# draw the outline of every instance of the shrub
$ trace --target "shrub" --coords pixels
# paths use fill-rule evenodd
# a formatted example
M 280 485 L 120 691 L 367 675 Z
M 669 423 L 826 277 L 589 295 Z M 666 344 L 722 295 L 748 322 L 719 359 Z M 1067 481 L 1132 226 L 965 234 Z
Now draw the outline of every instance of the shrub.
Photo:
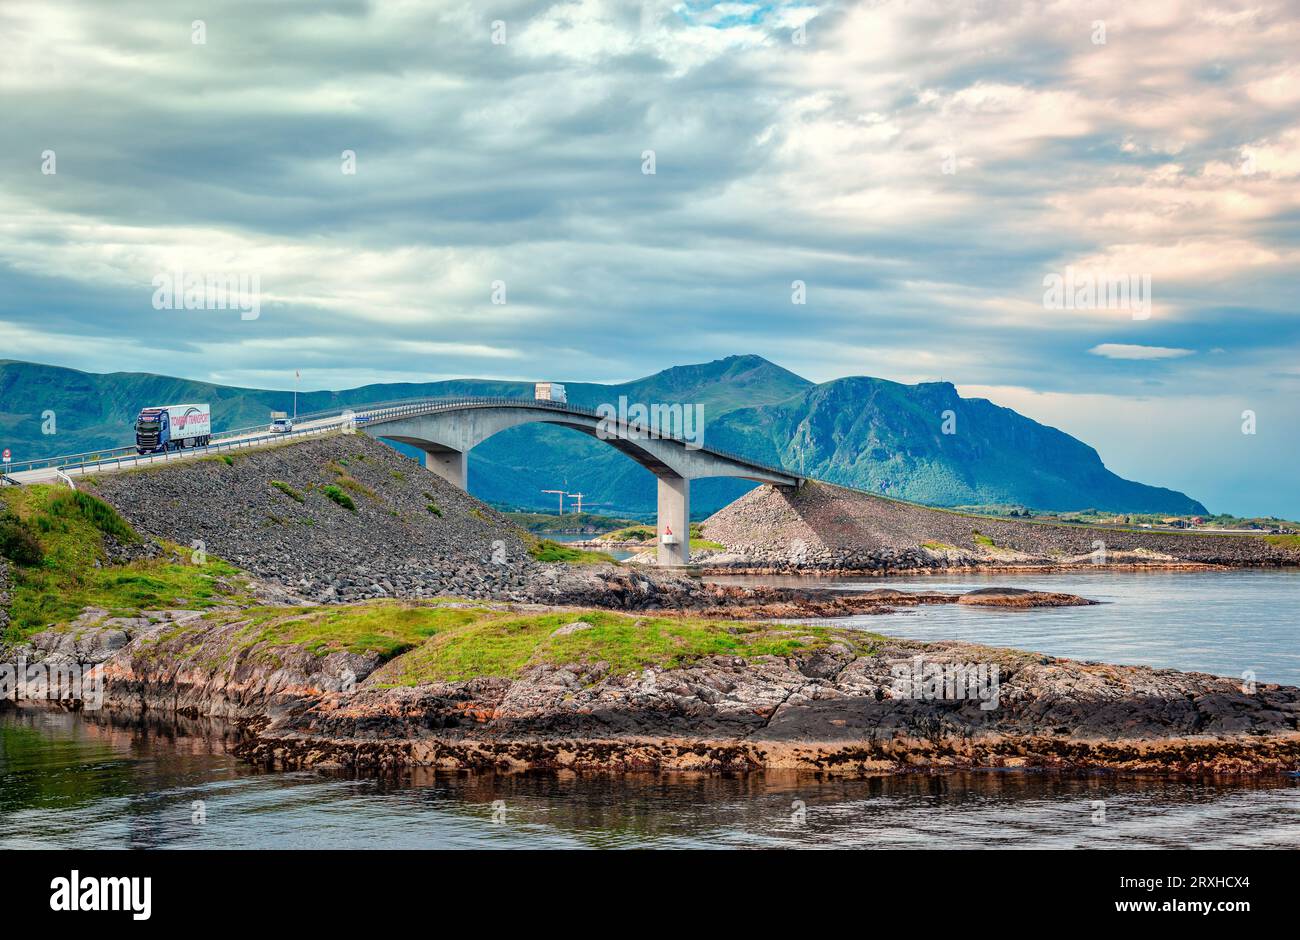
M 323 487 L 322 491 L 326 497 L 342 507 L 355 513 L 357 511 L 355 504 L 349 494 L 337 485 L 330 484 Z
M 299 503 L 304 503 L 304 498 L 301 493 L 285 482 L 277 480 L 270 481 L 272 486 L 292 499 Z
M 430 502 L 426 507 L 428 511 L 438 517 L 442 517 L 443 513 L 439 506 L 435 503 Z
M 140 539 L 128 523 L 120 516 L 114 508 L 102 500 L 81 490 L 76 490 L 59 496 L 52 500 L 49 507 L 50 513 L 55 516 L 79 515 L 102 533 L 113 537 L 122 542 L 134 542 Z
M 32 567 L 40 565 L 44 559 L 44 552 L 39 541 L 28 525 L 16 516 L 6 513 L 0 516 L 0 555 L 21 566 Z

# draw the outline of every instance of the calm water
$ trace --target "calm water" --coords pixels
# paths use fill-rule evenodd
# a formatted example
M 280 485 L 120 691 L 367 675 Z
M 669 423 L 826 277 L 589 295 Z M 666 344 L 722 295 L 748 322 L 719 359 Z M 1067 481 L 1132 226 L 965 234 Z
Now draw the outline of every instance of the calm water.
M 232 738 L 219 723 L 189 721 L 117 724 L 54 710 L 0 711 L 0 849 L 31 847 L 287 848 L 510 847 L 1105 847 L 1300 848 L 1300 777 L 1280 777 L 1240 785 L 1015 772 L 984 772 L 829 782 L 796 773 L 721 778 L 696 775 L 416 774 L 399 781 L 352 780 L 309 773 L 267 774 L 245 766 L 225 752 Z M 854 620 L 873 630 L 917 638 L 955 638 L 1029 648 L 1068 656 L 1168 666 L 1233 675 L 1252 667 L 1261 681 L 1300 682 L 1296 648 L 1300 576 L 1286 572 L 1139 574 L 1086 572 L 1066 575 L 871 581 L 870 585 L 951 590 L 994 584 L 1066 590 L 1109 602 L 1099 607 L 1034 611 L 988 611 L 947 606 Z M 1095 822 L 1096 801 L 1104 802 L 1105 819 Z M 194 822 L 195 802 L 201 803 L 206 821 Z
M 949 605 L 904 609 L 893 615 L 846 618 L 832 622 L 917 640 L 954 639 L 1030 650 L 1077 659 L 1173 668 L 1236 677 L 1252 669 L 1258 681 L 1300 685 L 1300 571 L 1250 570 L 1218 572 L 1083 572 L 1021 576 L 1001 574 L 889 579 L 714 578 L 723 582 L 938 591 L 956 593 L 980 587 L 1005 586 L 1067 592 L 1104 602 L 1101 606 L 1022 610 L 994 609 Z
M 225 754 L 222 733 L 211 723 L 185 722 L 179 727 L 111 726 L 70 714 L 27 710 L 0 713 L 0 848 L 308 848 L 857 847 L 868 848 L 1181 847 L 1300 848 L 1300 780 L 1286 777 L 1232 788 L 1189 782 L 1112 780 L 1103 775 L 1073 776 L 994 772 L 827 783 L 796 774 L 720 778 L 701 775 L 520 775 L 420 774 L 400 783 L 349 780 L 307 773 L 259 774 Z M 1105 821 L 1094 821 L 1097 800 L 1105 803 Z M 206 821 L 194 822 L 195 802 L 202 802 Z

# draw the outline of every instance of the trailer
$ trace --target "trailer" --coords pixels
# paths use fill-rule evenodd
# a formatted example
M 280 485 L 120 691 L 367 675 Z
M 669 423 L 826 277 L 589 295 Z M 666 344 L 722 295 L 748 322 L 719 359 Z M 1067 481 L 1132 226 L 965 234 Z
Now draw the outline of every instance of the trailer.
M 568 403 L 564 384 L 549 382 L 535 383 L 535 400 L 559 403 Z
M 267 429 L 273 433 L 286 433 L 292 431 L 294 427 L 293 421 L 285 411 L 271 411 L 271 422 Z
M 183 404 L 142 408 L 135 422 L 136 448 L 139 454 L 164 452 L 189 447 L 206 446 L 211 440 L 211 418 L 209 405 L 204 404 Z

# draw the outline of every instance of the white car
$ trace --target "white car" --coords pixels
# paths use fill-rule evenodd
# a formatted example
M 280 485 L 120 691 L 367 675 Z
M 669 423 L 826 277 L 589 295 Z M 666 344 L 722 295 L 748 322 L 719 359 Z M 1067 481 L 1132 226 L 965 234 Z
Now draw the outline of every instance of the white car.
M 287 418 L 277 418 L 273 420 L 268 429 L 273 433 L 286 433 L 292 431 L 294 427 L 292 419 Z

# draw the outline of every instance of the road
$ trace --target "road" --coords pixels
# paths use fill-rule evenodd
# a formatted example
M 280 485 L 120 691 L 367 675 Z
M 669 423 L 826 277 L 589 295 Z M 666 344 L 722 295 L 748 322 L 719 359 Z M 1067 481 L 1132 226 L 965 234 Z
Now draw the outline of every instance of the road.
M 286 433 L 270 433 L 265 428 L 215 436 L 207 446 L 153 454 L 139 455 L 133 453 L 58 467 L 49 466 L 6 473 L 7 478 L 20 484 L 57 483 L 62 479 L 60 473 L 73 478 L 89 473 L 117 472 L 164 462 L 190 460 L 257 446 L 262 446 L 284 440 L 294 440 L 321 434 L 338 428 L 349 420 L 339 415 L 308 420 L 295 425 L 294 431 Z M 357 417 L 365 416 L 369 412 L 357 411 Z M 52 463 L 59 458 L 51 458 Z

